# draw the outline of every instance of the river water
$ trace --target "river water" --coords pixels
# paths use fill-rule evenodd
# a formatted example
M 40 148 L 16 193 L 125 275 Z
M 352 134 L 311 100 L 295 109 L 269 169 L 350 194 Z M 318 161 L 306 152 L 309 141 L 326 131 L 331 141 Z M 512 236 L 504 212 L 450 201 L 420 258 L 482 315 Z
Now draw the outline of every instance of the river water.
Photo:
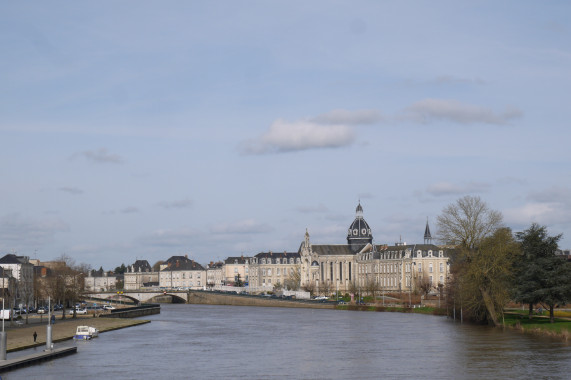
M 571 378 L 571 345 L 549 339 L 534 337 L 516 332 L 457 323 L 443 317 L 412 314 L 304 309 L 218 306 L 175 304 L 162 305 L 161 314 L 145 317 L 152 320 L 150 324 L 104 333 L 92 341 L 60 343 L 56 346 L 78 345 L 78 354 L 2 374 L 2 379 L 69 379 L 73 378 L 134 379 L 220 379 L 225 378 L 242 379 L 470 379 Z

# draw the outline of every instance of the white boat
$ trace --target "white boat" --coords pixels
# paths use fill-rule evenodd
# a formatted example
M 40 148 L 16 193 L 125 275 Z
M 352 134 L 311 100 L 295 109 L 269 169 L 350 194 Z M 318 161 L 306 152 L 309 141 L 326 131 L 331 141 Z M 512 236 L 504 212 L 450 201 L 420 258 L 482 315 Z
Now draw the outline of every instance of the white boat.
M 77 326 L 76 334 L 74 335 L 74 339 L 79 340 L 88 340 L 98 336 L 98 332 L 97 328 L 88 326 Z

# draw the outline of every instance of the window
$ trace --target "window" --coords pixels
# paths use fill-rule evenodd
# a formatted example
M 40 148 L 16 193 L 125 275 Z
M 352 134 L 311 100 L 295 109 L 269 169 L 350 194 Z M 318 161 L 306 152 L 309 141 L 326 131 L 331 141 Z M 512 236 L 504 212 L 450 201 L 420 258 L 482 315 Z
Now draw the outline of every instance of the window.
M 443 276 L 441 275 L 439 279 L 439 282 L 442 283 L 443 283 Z
M 428 253 L 428 257 L 432 257 L 432 250 L 429 250 Z
M 444 263 L 440 263 L 439 265 L 440 269 L 439 267 L 440 272 L 444 272 Z
M 280 270 L 278 267 L 276 270 L 276 275 L 280 276 Z
M 418 263 L 418 272 L 422 272 L 422 263 Z
M 432 273 L 433 271 L 433 263 L 431 263 L 433 262 L 429 263 L 429 273 Z
M 234 268 L 234 273 L 238 273 L 238 268 Z
M 272 274 L 272 269 L 268 269 L 268 276 L 271 276 Z
M 262 275 L 265 276 L 266 276 L 266 269 L 263 269 L 262 271 Z
M 433 282 L 433 277 L 431 274 L 429 277 L 429 282 L 432 286 Z

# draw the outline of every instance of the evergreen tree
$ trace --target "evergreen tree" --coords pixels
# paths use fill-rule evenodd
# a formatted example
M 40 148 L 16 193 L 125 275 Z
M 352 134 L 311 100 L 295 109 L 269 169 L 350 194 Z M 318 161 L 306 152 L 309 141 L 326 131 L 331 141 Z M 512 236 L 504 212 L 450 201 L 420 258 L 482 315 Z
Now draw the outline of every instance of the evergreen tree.
M 243 281 L 241 279 L 241 275 L 238 273 L 235 279 L 235 281 L 234 285 L 237 287 L 242 287 L 243 285 Z
M 537 303 L 544 303 L 549 306 L 550 314 L 550 321 L 554 323 L 554 307 L 559 303 L 563 303 L 571 299 L 571 264 L 555 254 L 562 235 L 549 236 L 546 227 L 533 223 L 530 228 L 522 232 L 517 232 L 516 237 L 521 245 L 521 253 L 514 267 L 514 281 L 513 292 L 515 300 L 521 302 L 529 304 L 530 319 L 533 309 L 533 305 Z

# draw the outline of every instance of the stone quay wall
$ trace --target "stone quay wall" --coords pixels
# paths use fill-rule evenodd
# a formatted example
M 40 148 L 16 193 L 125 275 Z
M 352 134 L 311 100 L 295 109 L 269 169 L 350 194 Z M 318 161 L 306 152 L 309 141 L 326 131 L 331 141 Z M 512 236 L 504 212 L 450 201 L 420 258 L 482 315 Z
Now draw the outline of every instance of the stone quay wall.
M 132 318 L 155 314 L 160 314 L 160 305 L 156 304 L 145 305 L 111 310 L 111 313 L 105 314 L 100 315 L 101 318 Z
M 220 305 L 247 306 L 278 307 L 304 308 L 334 309 L 336 305 L 328 303 L 321 303 L 313 301 L 293 300 L 276 299 L 274 298 L 237 294 L 204 291 L 200 292 L 189 292 L 189 299 L 188 303 L 193 304 Z

